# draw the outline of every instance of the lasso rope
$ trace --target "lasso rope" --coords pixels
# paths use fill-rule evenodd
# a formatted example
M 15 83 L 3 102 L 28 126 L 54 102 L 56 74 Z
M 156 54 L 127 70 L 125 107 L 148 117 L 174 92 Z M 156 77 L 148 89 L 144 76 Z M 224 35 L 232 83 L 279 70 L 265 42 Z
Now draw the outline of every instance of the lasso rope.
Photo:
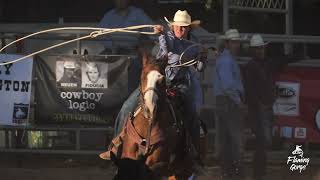
M 92 39 L 102 35 L 108 34 L 116 32 L 135 33 L 150 35 L 158 34 L 156 32 L 134 31 L 136 29 L 148 28 L 152 28 L 155 26 L 153 25 L 139 25 L 137 26 L 133 26 L 122 28 L 105 28 L 83 27 L 68 27 L 56 28 L 44 30 L 34 33 L 31 34 L 18 39 L 8 44 L 2 48 L 0 49 L 0 53 L 7 48 L 16 43 L 25 39 L 41 34 L 58 31 L 71 30 L 95 30 L 88 35 L 77 38 L 57 44 L 40 50 L 19 58 L 17 59 L 11 60 L 8 62 L 0 63 L 0 66 L 18 62 L 33 56 L 49 50 L 55 48 L 74 42 L 90 38 Z M 180 56 L 179 59 L 180 64 L 176 65 L 171 65 L 168 67 L 174 67 L 191 66 L 196 64 L 198 60 L 195 58 L 181 64 L 181 61 L 184 54 L 191 48 L 197 46 L 202 46 L 201 44 L 197 43 L 186 48 Z
M 203 47 L 203 45 L 199 43 L 194 43 L 196 44 L 193 44 L 187 47 L 181 54 L 179 58 L 179 60 L 180 64 L 174 65 L 169 65 L 168 67 L 174 68 L 175 67 L 191 66 L 196 64 L 198 62 L 198 58 L 195 58 L 188 61 L 184 63 L 181 63 L 182 58 L 185 53 L 190 49 L 193 47 L 200 46 L 198 47 Z
M 58 47 L 74 42 L 90 38 L 95 38 L 99 36 L 107 34 L 116 32 L 137 33 L 151 35 L 157 34 L 154 32 L 134 31 L 135 29 L 148 28 L 148 27 L 153 29 L 154 25 L 141 25 L 137 26 L 133 26 L 122 28 L 116 28 L 112 29 L 108 28 L 104 28 L 84 27 L 69 27 L 57 28 L 49 29 L 37 32 L 23 37 L 16 40 L 12 42 L 0 49 L 0 53 L 7 48 L 12 45 L 18 42 L 33 36 L 41 34 L 46 33 L 65 30 L 95 30 L 88 35 L 77 38 L 48 47 L 32 53 L 17 59 L 9 61 L 10 62 L 0 63 L 0 65 L 5 65 L 18 62 L 30 57 L 49 50 Z

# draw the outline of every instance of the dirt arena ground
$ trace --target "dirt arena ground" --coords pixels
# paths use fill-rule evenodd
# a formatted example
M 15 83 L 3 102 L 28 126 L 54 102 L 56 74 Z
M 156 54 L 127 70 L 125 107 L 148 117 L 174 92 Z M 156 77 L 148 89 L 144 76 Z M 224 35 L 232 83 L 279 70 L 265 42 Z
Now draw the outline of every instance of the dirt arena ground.
M 65 155 L 54 155 L 32 154 L 24 154 L 0 153 L 0 180 L 107 180 L 112 178 L 116 169 L 115 169 L 111 163 L 100 160 L 97 156 L 89 155 L 79 155 L 75 156 Z M 310 158 L 310 163 L 306 170 L 301 173 L 290 171 L 286 161 L 287 157 L 284 157 L 283 160 L 279 159 L 275 160 L 269 159 L 268 164 L 268 174 L 267 179 L 274 180 L 320 180 L 320 163 L 315 162 L 319 162 L 320 158 Z M 216 162 L 210 157 L 206 161 L 206 173 L 196 178 L 199 180 L 213 180 L 218 179 L 220 169 Z M 245 180 L 254 180 L 251 176 L 252 166 L 249 159 L 245 164 L 246 176 Z

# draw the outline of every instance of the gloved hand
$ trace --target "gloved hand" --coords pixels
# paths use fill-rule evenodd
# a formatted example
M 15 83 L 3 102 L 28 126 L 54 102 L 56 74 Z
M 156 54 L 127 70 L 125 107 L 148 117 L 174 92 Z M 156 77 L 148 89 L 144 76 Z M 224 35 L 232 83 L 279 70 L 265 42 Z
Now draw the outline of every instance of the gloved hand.
M 198 72 L 202 72 L 205 69 L 206 65 L 207 57 L 208 53 L 208 49 L 207 48 L 202 46 L 200 50 L 199 55 L 197 59 L 198 59 L 198 61 L 195 66 L 195 67 Z
M 195 66 L 195 67 L 198 72 L 202 72 L 205 68 L 206 67 L 206 63 L 205 63 L 202 61 L 197 61 L 196 65 Z
M 156 34 L 160 34 L 164 32 L 164 27 L 161 25 L 155 25 L 154 27 L 154 31 Z
M 208 53 L 208 49 L 206 47 L 202 46 L 201 47 L 199 53 L 199 60 L 202 61 L 206 61 L 207 59 Z

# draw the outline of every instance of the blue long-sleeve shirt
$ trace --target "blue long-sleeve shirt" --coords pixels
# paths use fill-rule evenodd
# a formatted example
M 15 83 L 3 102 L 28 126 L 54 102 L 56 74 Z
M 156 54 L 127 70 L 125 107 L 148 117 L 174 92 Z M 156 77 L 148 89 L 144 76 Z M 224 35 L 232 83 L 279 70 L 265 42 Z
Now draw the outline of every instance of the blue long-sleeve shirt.
M 183 83 L 184 82 L 189 88 L 190 84 L 190 77 L 189 70 L 188 68 L 180 67 L 168 67 L 171 65 L 177 65 L 180 63 L 179 60 L 181 54 L 185 51 L 185 52 L 183 56 L 184 59 L 190 59 L 190 60 L 197 57 L 199 50 L 197 46 L 189 48 L 186 52 L 185 50 L 190 46 L 194 44 L 194 42 L 188 40 L 176 38 L 171 30 L 165 33 L 159 36 L 159 42 L 160 48 L 156 58 L 163 59 L 164 57 L 168 57 L 168 62 L 169 66 L 166 67 L 165 71 L 166 75 L 166 79 L 169 84 L 179 84 L 179 82 Z
M 225 49 L 221 55 L 217 58 L 216 65 L 214 73 L 214 92 L 215 96 L 217 96 L 222 95 L 230 97 L 237 105 L 241 102 L 241 97 L 244 93 L 244 90 L 242 82 L 240 70 L 239 66 L 236 62 L 234 57 L 233 57 L 228 49 Z
M 147 25 L 154 24 L 151 18 L 141 9 L 133 6 L 129 6 L 128 9 L 128 15 L 124 16 L 118 14 L 116 9 L 113 9 L 107 12 L 99 23 L 97 27 L 108 28 L 122 28 L 131 26 L 142 25 Z M 131 42 L 117 42 L 117 45 L 122 47 L 123 46 L 125 47 L 129 45 L 131 45 L 132 46 L 136 44 L 128 44 Z M 105 47 L 110 49 L 112 45 L 111 41 L 107 41 L 106 43 L 105 41 Z M 142 29 L 145 31 L 152 31 L 152 29 Z M 133 34 L 128 34 L 129 38 Z

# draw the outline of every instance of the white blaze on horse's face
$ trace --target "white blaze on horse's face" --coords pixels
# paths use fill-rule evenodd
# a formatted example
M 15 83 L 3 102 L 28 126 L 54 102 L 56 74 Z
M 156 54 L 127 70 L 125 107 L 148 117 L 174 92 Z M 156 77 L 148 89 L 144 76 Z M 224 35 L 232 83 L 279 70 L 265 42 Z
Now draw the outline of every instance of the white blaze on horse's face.
M 144 90 L 143 91 L 145 92 L 144 97 L 145 107 L 147 111 L 144 116 L 147 118 L 152 118 L 156 105 L 158 98 L 158 96 L 154 90 L 147 90 L 150 89 L 156 89 L 156 85 L 159 81 L 160 83 L 164 77 L 164 76 L 159 73 L 159 72 L 155 70 L 151 70 L 147 75 L 147 84 Z

